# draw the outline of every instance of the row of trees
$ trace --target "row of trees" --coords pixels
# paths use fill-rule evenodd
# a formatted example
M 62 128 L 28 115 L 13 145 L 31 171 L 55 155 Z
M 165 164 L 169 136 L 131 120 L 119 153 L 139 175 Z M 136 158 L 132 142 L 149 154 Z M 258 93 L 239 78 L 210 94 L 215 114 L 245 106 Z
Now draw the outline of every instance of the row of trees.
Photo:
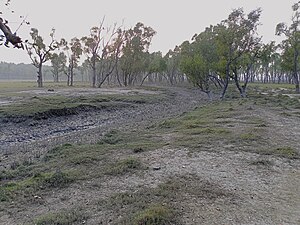
M 284 34 L 286 38 L 283 42 L 278 45 L 273 42 L 267 44 L 263 44 L 257 30 L 261 13 L 261 9 L 252 10 L 247 16 L 242 9 L 234 9 L 227 19 L 214 26 L 211 26 L 201 33 L 193 37 L 191 42 L 186 41 L 180 45 L 181 58 L 180 69 L 187 75 L 190 80 L 204 92 L 211 96 L 212 89 L 216 87 L 221 89 L 219 97 L 224 98 L 229 82 L 233 81 L 242 97 L 246 97 L 246 90 L 248 82 L 260 81 L 263 82 L 285 82 L 294 83 L 296 88 L 296 92 L 299 93 L 299 69 L 300 33 L 299 29 L 300 21 L 299 2 L 292 6 L 294 14 L 290 27 L 283 23 L 278 24 L 276 28 L 276 34 L 280 35 Z
M 37 29 L 31 29 L 31 41 L 26 42 L 26 49 L 31 59 L 33 64 L 38 70 L 38 86 L 42 88 L 42 68 L 45 62 L 51 61 L 53 69 L 54 81 L 58 82 L 59 73 L 64 73 L 68 78 L 68 85 L 72 86 L 74 78 L 74 69 L 78 67 L 82 54 L 85 58 L 82 68 L 92 73 L 92 87 L 101 87 L 104 82 L 109 79 L 114 72 L 120 85 L 133 85 L 136 81 L 138 75 L 145 69 L 145 55 L 149 54 L 148 49 L 155 32 L 151 27 L 148 27 L 141 23 L 137 23 L 134 28 L 126 30 L 116 26 L 116 24 L 112 27 L 103 27 L 104 19 L 99 26 L 91 28 L 89 35 L 81 38 L 74 38 L 68 43 L 64 38 L 57 42 L 54 38 L 54 30 L 50 33 L 51 40 L 50 44 L 46 45 L 43 39 L 39 34 Z
M 45 62 L 51 61 L 54 81 L 58 83 L 60 74 L 65 74 L 67 78 L 67 84 L 72 86 L 74 81 L 74 71 L 77 67 L 82 73 L 89 74 L 92 87 L 100 87 L 105 83 L 114 83 L 123 86 L 142 84 L 146 81 L 151 82 L 166 82 L 173 85 L 177 83 L 188 81 L 197 86 L 210 97 L 213 91 L 218 90 L 220 97 L 224 98 L 230 82 L 234 83 L 241 96 L 245 98 L 248 82 L 287 82 L 295 84 L 297 93 L 299 93 L 299 66 L 300 40 L 300 1 L 292 6 L 293 14 L 292 21 L 290 26 L 283 23 L 278 24 L 276 28 L 276 35 L 285 35 L 285 40 L 277 46 L 274 41 L 264 45 L 257 30 L 260 23 L 261 9 L 254 10 L 246 15 L 242 8 L 233 10 L 227 18 L 216 25 L 209 26 L 202 32 L 193 36 L 191 41 L 185 41 L 163 56 L 161 52 L 148 52 L 153 37 L 156 33 L 152 28 L 141 23 L 137 23 L 133 28 L 126 29 L 116 24 L 105 28 L 103 19 L 99 26 L 90 29 L 90 34 L 81 38 L 74 38 L 69 41 L 62 39 L 57 41 L 54 35 L 56 30 L 52 30 L 50 43 L 45 44 L 37 29 L 31 29 L 31 40 L 24 44 L 34 66 L 38 69 L 38 86 L 43 87 L 42 68 Z M 85 59 L 80 68 L 80 62 Z

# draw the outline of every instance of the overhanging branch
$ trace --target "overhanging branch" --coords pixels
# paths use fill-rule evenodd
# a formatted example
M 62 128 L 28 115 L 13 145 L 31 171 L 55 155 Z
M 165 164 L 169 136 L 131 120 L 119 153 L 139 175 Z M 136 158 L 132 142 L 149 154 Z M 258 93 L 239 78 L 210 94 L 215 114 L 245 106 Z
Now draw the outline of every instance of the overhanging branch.
M 0 17 L 0 28 L 4 35 L 6 39 L 5 45 L 7 48 L 9 43 L 10 43 L 16 48 L 20 48 L 24 49 L 21 38 L 15 34 L 12 33 L 10 29 L 7 25 L 7 21 L 3 21 L 2 17 L 1 19 Z

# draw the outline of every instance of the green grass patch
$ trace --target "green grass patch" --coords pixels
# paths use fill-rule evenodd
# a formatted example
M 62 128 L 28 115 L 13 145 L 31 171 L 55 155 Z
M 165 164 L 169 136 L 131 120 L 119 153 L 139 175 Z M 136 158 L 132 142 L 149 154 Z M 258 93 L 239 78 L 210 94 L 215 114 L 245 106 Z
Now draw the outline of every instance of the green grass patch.
M 74 180 L 68 175 L 68 173 L 58 170 L 53 173 L 40 173 L 28 178 L 22 180 L 18 180 L 11 182 L 6 182 L 0 185 L 0 201 L 7 201 L 25 198 L 35 196 L 38 191 L 55 188 L 64 188 Z
M 290 158 L 298 158 L 299 156 L 299 152 L 297 152 L 294 148 L 290 147 L 278 147 L 280 148 L 276 148 L 273 152 L 276 154 L 281 155 L 279 156 L 284 156 Z
M 71 210 L 64 210 L 60 212 L 53 213 L 49 213 L 38 218 L 34 220 L 34 224 L 37 225 L 62 225 L 79 224 L 83 224 L 85 223 L 87 218 L 89 218 L 79 209 L 75 209 Z
M 187 195 L 193 198 L 197 198 L 202 199 L 213 204 L 217 198 L 232 198 L 233 196 L 222 188 L 208 181 L 202 179 L 196 175 L 190 174 L 183 176 L 175 176 L 167 178 L 164 182 L 153 188 L 144 187 L 137 191 L 131 192 L 119 193 L 114 195 L 108 199 L 100 200 L 98 204 L 99 210 L 108 209 L 113 212 L 116 218 L 120 218 L 121 219 L 114 224 L 122 224 L 126 225 L 137 224 L 181 224 L 181 213 L 182 207 L 181 203 L 185 200 Z
M 99 148 L 107 149 L 124 150 L 130 150 L 134 152 L 138 149 L 142 149 L 142 151 L 147 151 L 154 150 L 158 148 L 162 148 L 166 143 L 162 140 L 161 136 L 157 134 L 157 130 L 153 128 L 152 128 L 141 132 L 142 131 L 133 130 L 129 132 L 127 131 L 122 131 L 112 130 L 105 134 L 98 142 Z
M 142 165 L 141 161 L 138 159 L 130 157 L 131 158 L 124 159 L 110 165 L 106 170 L 106 174 L 114 176 L 123 175 L 127 173 L 131 173 L 144 168 Z
M 265 118 L 261 117 L 257 108 L 263 107 L 267 110 L 273 110 L 273 107 L 265 106 L 259 106 L 254 102 L 258 99 L 238 99 L 236 100 L 214 102 L 202 107 L 198 108 L 179 117 L 169 120 L 164 121 L 156 126 L 157 132 L 162 134 L 162 136 L 167 133 L 173 140 L 169 140 L 170 147 L 178 148 L 183 147 L 193 151 L 216 151 L 225 150 L 254 152 L 260 154 L 269 154 L 280 155 L 290 157 L 288 153 L 284 154 L 280 154 L 278 152 L 268 150 L 272 144 L 268 138 L 268 133 L 269 125 Z M 221 147 L 231 145 L 233 146 L 230 148 Z
M 254 131 L 250 131 L 250 132 L 240 134 L 238 138 L 239 140 L 249 142 L 259 141 L 261 140 L 261 136 L 255 132 Z
M 277 109 L 278 111 L 287 110 L 300 109 L 300 95 L 297 99 L 297 97 L 293 98 L 289 97 L 288 95 L 278 94 L 275 95 L 271 93 L 269 94 L 261 94 L 254 92 L 252 92 L 251 96 L 252 100 L 253 98 L 254 104 L 260 105 L 266 107 L 268 107 L 273 110 Z
M 72 144 L 67 143 L 65 144 L 64 144 L 60 146 L 55 147 L 47 152 L 45 156 L 44 157 L 44 161 L 48 161 L 54 158 L 60 157 L 58 158 L 63 158 L 67 156 L 66 154 L 69 150 L 71 151 L 73 151 L 71 150 L 75 148 Z
M 120 132 L 116 130 L 112 130 L 110 131 L 104 135 L 98 143 L 100 145 L 106 144 L 113 145 L 120 143 L 122 140 Z
M 131 225 L 160 225 L 173 224 L 174 220 L 174 213 L 167 206 L 157 205 L 153 205 L 139 212 L 133 217 Z

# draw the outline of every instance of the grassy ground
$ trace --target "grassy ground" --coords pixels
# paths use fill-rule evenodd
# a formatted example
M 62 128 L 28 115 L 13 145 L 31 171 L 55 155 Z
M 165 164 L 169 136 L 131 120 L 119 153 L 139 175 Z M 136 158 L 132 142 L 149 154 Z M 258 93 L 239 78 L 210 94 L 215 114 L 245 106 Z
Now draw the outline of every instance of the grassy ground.
M 230 206 L 236 197 L 233 193 L 213 182 L 208 178 L 200 177 L 192 172 L 178 176 L 168 176 L 157 185 L 145 185 L 148 174 L 160 169 L 148 164 L 144 157 L 147 153 L 158 150 L 162 152 L 166 149 L 186 149 L 191 156 L 200 152 L 216 153 L 226 151 L 241 153 L 248 153 L 281 158 L 291 160 L 299 160 L 299 145 L 273 133 L 274 125 L 271 116 L 276 114 L 280 119 L 286 118 L 290 121 L 299 121 L 300 99 L 291 98 L 282 94 L 270 95 L 259 94 L 255 91 L 251 91 L 248 99 L 231 99 L 211 103 L 172 119 L 163 121 L 145 128 L 123 132 L 114 129 L 100 137 L 97 144 L 89 145 L 80 145 L 66 144 L 52 149 L 42 156 L 37 156 L 34 160 L 15 162 L 8 168 L 0 172 L 0 212 L 11 214 L 21 210 L 27 213 L 26 206 L 32 208 L 34 204 L 48 205 L 47 198 L 51 199 L 55 193 L 68 193 L 75 186 L 93 185 L 93 189 L 101 188 L 103 184 L 114 186 L 111 180 L 121 180 L 127 177 L 135 179 L 138 184 L 133 188 L 125 188 L 119 187 L 111 191 L 104 197 L 93 196 L 87 205 L 77 202 L 71 204 L 64 197 L 60 197 L 60 201 L 66 202 L 66 207 L 58 207 L 56 211 L 31 213 L 32 218 L 27 218 L 22 221 L 31 224 L 97 224 L 97 217 L 106 217 L 102 214 L 113 215 L 110 224 L 126 224 L 131 225 L 150 224 L 184 224 L 185 207 L 191 199 L 200 199 L 206 205 L 213 206 L 217 201 Z M 61 96 L 50 98 L 36 98 L 32 101 L 42 105 L 44 109 L 36 108 L 38 112 L 51 109 L 58 104 L 64 107 L 72 107 L 81 104 L 96 104 L 113 101 L 123 101 L 122 97 L 94 97 L 86 99 L 81 97 L 69 99 Z M 261 159 L 250 163 L 256 165 L 270 166 L 272 162 L 267 159 Z M 17 105 L 2 108 L 1 113 L 18 112 Z M 149 101 L 143 95 L 136 99 L 126 99 L 126 101 Z M 283 129 L 290 129 L 291 124 L 287 124 Z M 18 223 L 22 220 L 18 215 Z
M 40 89 L 32 90 L 32 82 L 16 83 L 0 83 L 0 118 L 29 117 L 46 117 L 75 114 L 81 111 L 95 110 L 99 109 L 125 107 L 131 104 L 136 104 L 151 103 L 161 101 L 166 97 L 166 93 L 157 94 L 141 93 L 145 91 L 158 91 L 158 88 L 137 88 L 134 90 L 124 88 L 124 90 L 120 91 L 111 89 L 106 93 L 101 91 L 97 92 L 98 89 L 93 89 L 91 93 L 85 91 L 79 86 L 73 88 L 62 86 L 54 86 L 56 91 L 47 91 L 48 88 L 53 86 L 45 84 L 46 88 Z M 1 106 L 1 100 L 5 102 Z

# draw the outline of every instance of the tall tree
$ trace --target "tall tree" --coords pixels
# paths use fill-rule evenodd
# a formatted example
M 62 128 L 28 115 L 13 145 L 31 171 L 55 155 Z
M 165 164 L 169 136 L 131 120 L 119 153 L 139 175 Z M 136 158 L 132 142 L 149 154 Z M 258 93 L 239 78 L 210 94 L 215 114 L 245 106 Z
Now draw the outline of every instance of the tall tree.
M 146 61 L 145 60 L 145 54 L 148 50 L 151 43 L 153 37 L 156 33 L 152 28 L 143 24 L 139 22 L 135 26 L 135 27 L 130 29 L 126 31 L 125 36 L 124 46 L 122 50 L 122 56 L 120 60 L 121 67 L 122 73 L 122 82 L 124 86 L 133 85 L 138 77 L 144 69 Z
M 215 71 L 215 66 L 219 59 L 215 38 L 214 27 L 210 26 L 203 32 L 198 35 L 194 35 L 192 39 L 192 43 L 184 42 L 181 46 L 181 58 L 180 68 L 188 77 L 191 82 L 195 85 L 200 88 L 201 91 L 207 94 L 210 99 L 211 97 L 211 84 L 214 84 L 218 87 L 222 85 L 219 78 Z
M 37 81 L 38 87 L 43 87 L 43 74 L 42 70 L 44 63 L 50 60 L 51 58 L 51 53 L 56 50 L 59 46 L 60 43 L 56 41 L 54 36 L 55 32 L 55 28 L 54 30 L 53 28 L 50 34 L 51 40 L 48 46 L 45 44 L 43 38 L 39 34 L 38 29 L 34 28 L 32 28 L 30 33 L 32 41 L 28 41 L 25 46 L 28 54 L 31 60 L 33 65 L 38 69 L 37 75 Z
M 282 35 L 282 34 L 286 36 L 286 40 L 283 41 L 282 46 L 282 47 L 286 53 L 287 53 L 285 59 L 288 61 L 285 62 L 286 68 L 291 68 L 291 70 L 293 78 L 295 85 L 295 89 L 296 93 L 300 93 L 299 80 L 299 64 L 300 42 L 300 1 L 299 1 L 292 6 L 293 14 L 291 24 L 289 27 L 284 23 L 279 23 L 276 28 L 276 35 Z M 292 64 L 289 67 L 288 64 Z
M 160 52 L 154 52 L 152 53 L 146 53 L 147 63 L 146 61 L 145 69 L 145 73 L 141 83 L 141 87 L 148 77 L 148 79 L 151 82 L 157 82 L 157 77 L 161 83 L 162 79 L 162 77 L 167 68 L 167 65 L 165 60 L 162 56 L 162 53 Z
M 232 12 L 227 19 L 223 21 L 214 28 L 217 33 L 216 38 L 219 52 L 220 56 L 219 66 L 220 72 L 224 77 L 224 87 L 220 96 L 223 100 L 228 87 L 229 81 L 232 77 L 232 73 L 231 66 L 241 59 L 245 53 L 250 52 L 253 47 L 260 41 L 260 38 L 256 36 L 257 29 L 261 13 L 261 8 L 252 11 L 246 16 L 243 9 L 239 8 L 232 11 Z
M 54 53 L 51 56 L 51 64 L 52 68 L 51 70 L 54 80 L 55 83 L 58 83 L 59 81 L 59 76 L 64 70 L 66 62 L 66 55 L 62 52 L 58 53 L 60 54 Z
M 64 71 L 67 77 L 67 85 L 69 86 L 73 86 L 74 80 L 74 69 L 78 67 L 78 64 L 83 51 L 80 39 L 76 38 L 72 38 L 69 44 L 64 39 L 62 44 L 67 56 L 67 61 L 68 63 L 65 68 L 65 71 Z
M 97 75 L 102 74 L 97 72 L 97 63 L 103 59 L 104 59 L 111 53 L 108 49 L 111 42 L 117 33 L 118 33 L 119 29 L 115 23 L 113 27 L 105 27 L 104 24 L 104 17 L 99 26 L 90 28 L 90 35 L 88 36 L 82 37 L 81 39 L 83 43 L 83 52 L 84 52 L 86 56 L 92 71 L 92 86 L 96 88 L 97 82 Z
M 179 68 L 180 67 L 181 55 L 181 51 L 179 46 L 174 46 L 176 47 L 172 50 L 169 50 L 167 54 L 164 57 L 167 66 L 166 67 L 166 76 L 167 80 L 171 85 L 175 85 L 178 81 L 180 76 L 182 79 L 183 77 Z
M 267 44 L 262 45 L 260 52 L 260 60 L 262 68 L 262 74 L 263 78 L 262 81 L 264 82 L 268 82 L 270 78 L 270 67 L 272 62 L 273 56 L 276 50 L 276 46 L 274 41 L 271 42 Z
M 122 47 L 124 43 L 125 31 L 120 28 L 120 27 L 116 30 L 115 31 L 116 27 L 113 28 L 111 35 L 112 33 L 111 39 L 108 40 L 105 44 L 103 48 L 102 54 L 100 56 L 98 63 L 99 70 L 97 78 L 97 86 L 100 88 L 104 83 L 106 80 L 109 84 L 110 79 L 109 79 L 112 74 L 117 68 L 121 54 Z

